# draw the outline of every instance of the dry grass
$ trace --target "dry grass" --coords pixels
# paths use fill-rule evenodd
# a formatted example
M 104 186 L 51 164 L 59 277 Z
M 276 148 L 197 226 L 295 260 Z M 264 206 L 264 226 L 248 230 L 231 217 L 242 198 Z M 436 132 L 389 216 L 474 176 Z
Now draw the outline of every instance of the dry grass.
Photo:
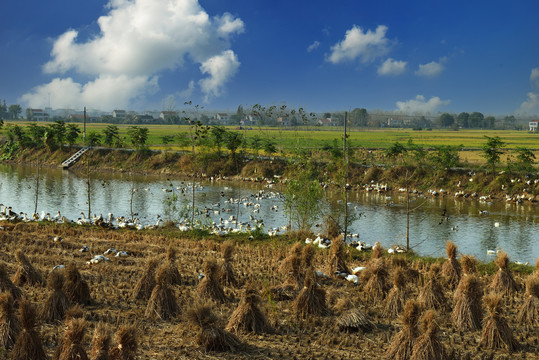
M 104 323 L 101 322 L 97 324 L 95 329 L 91 344 L 91 360 L 110 360 L 109 354 L 110 342 L 111 341 L 109 331 Z
M 460 280 L 462 270 L 460 265 L 456 259 L 457 249 L 456 245 L 453 242 L 449 241 L 446 244 L 446 251 L 448 259 L 443 265 L 442 269 L 442 273 L 449 287 L 453 289 L 457 286 Z
M 22 327 L 22 329 L 14 345 L 11 355 L 11 360 L 43 360 L 47 359 L 37 327 L 36 320 L 36 312 L 34 307 L 31 303 L 24 299 L 20 301 L 19 310 L 19 321 Z
M 336 325 L 340 331 L 351 332 L 356 332 L 360 331 L 365 332 L 370 332 L 375 329 L 375 325 L 372 320 L 370 316 L 358 307 L 355 307 L 342 313 L 336 320 Z
M 501 303 L 502 299 L 500 295 L 490 294 L 485 297 L 485 302 L 489 311 L 489 315 L 486 319 L 485 325 L 484 325 L 480 342 L 481 347 L 489 349 L 506 349 L 512 352 L 519 348 L 519 344 L 514 337 L 511 329 L 508 325 L 506 320 L 501 314 L 502 307 Z
M 78 269 L 75 263 L 71 263 L 66 266 L 65 271 L 65 279 L 63 288 L 64 292 L 71 303 L 77 303 L 81 305 L 88 305 L 91 303 L 90 290 L 87 282 L 83 278 Z
M 47 285 L 52 292 L 47 299 L 41 308 L 39 318 L 46 323 L 52 323 L 58 321 L 62 321 L 65 317 L 65 315 L 70 306 L 70 302 L 62 289 L 64 284 L 64 280 L 63 273 L 59 271 L 53 271 L 48 275 Z
M 199 305 L 188 310 L 187 317 L 190 323 L 200 328 L 196 341 L 198 345 L 202 346 L 207 351 L 229 351 L 233 352 L 241 349 L 243 345 L 239 339 L 233 334 L 219 327 L 217 323 L 218 319 L 209 306 L 205 305 Z
M 58 353 L 57 360 L 87 360 L 88 357 L 82 344 L 86 326 L 84 319 L 74 319 L 68 321 L 66 325 L 66 329 L 64 336 L 58 349 Z
M 197 288 L 197 293 L 200 298 L 214 300 L 222 303 L 227 300 L 226 296 L 219 282 L 220 273 L 219 272 L 219 268 L 216 261 L 212 258 L 208 258 L 205 262 L 204 269 L 204 278 L 200 282 Z
M 260 333 L 271 332 L 272 328 L 264 312 L 263 313 L 259 307 L 261 300 L 258 291 L 248 286 L 244 291 L 243 295 L 239 304 L 235 311 L 233 312 L 225 329 L 234 333 L 249 332 Z
M 19 287 L 18 287 L 9 279 L 7 271 L 7 267 L 5 263 L 0 261 L 0 291 L 5 292 L 9 292 L 15 301 L 18 301 L 22 296 L 22 292 Z
M 454 301 L 455 303 L 451 318 L 455 327 L 460 330 L 477 330 L 481 329 L 481 322 L 483 318 L 482 304 L 483 286 L 480 280 L 476 276 L 471 275 L 463 277 L 459 284 Z
M 148 300 L 150 299 L 153 290 L 156 284 L 155 277 L 155 272 L 157 268 L 158 264 L 158 258 L 150 258 L 147 263 L 143 275 L 139 279 L 135 285 L 133 292 L 133 298 L 137 299 Z
M 421 317 L 422 327 L 422 334 L 418 337 L 414 346 L 410 360 L 442 360 L 447 359 L 446 351 L 438 336 L 439 327 L 436 318 L 436 312 L 433 310 L 429 310 Z
M 18 261 L 19 265 L 14 275 L 12 280 L 14 284 L 18 286 L 22 286 L 26 284 L 33 285 L 37 285 L 42 283 L 43 279 L 41 273 L 35 269 L 21 249 L 18 249 L 15 253 L 16 260 Z
M 238 284 L 232 266 L 234 250 L 234 245 L 231 241 L 227 241 L 223 243 L 221 251 L 223 256 L 223 260 L 222 267 L 220 273 L 220 281 L 223 285 L 236 287 Z
M 302 317 L 304 318 L 310 315 L 321 316 L 328 315 L 329 311 L 325 300 L 326 295 L 325 291 L 318 286 L 316 276 L 316 275 L 312 269 L 307 272 L 305 278 L 304 287 L 300 292 L 294 302 L 293 307 L 298 317 Z
M 180 311 L 174 291 L 169 283 L 170 279 L 167 275 L 168 273 L 168 266 L 165 264 L 158 269 L 156 276 L 156 284 L 148 301 L 145 313 L 145 317 L 149 319 L 153 319 L 168 320 L 177 315 Z
M 368 280 L 364 288 L 364 289 L 370 296 L 372 298 L 376 300 L 383 300 L 389 290 L 389 285 L 387 279 L 389 275 L 387 270 L 387 266 L 383 258 L 373 258 L 369 263 L 366 270 L 364 272 L 364 276 L 368 278 Z
M 535 326 L 539 326 L 539 277 L 530 276 L 526 282 L 526 288 L 525 299 L 520 309 L 517 317 L 517 321 L 522 324 L 527 324 Z
M 13 299 L 10 293 L 2 293 L 0 296 L 0 349 L 10 349 L 13 347 L 18 336 L 21 331 L 21 326 L 15 314 L 14 308 Z
M 509 256 L 504 252 L 499 253 L 495 262 L 499 269 L 494 276 L 491 284 L 491 288 L 495 291 L 500 293 L 507 294 L 512 293 L 518 291 L 518 285 L 512 275 L 508 268 L 509 262 Z
M 138 342 L 137 329 L 132 325 L 122 325 L 118 330 L 115 335 L 116 346 L 110 350 L 109 355 L 111 360 L 135 360 L 137 357 L 138 346 Z
M 418 297 L 418 301 L 425 309 L 441 310 L 445 307 L 447 301 L 441 284 L 440 283 L 440 264 L 432 264 L 429 271 L 428 279 L 421 291 Z
M 393 318 L 397 317 L 404 308 L 407 298 L 406 284 L 405 273 L 402 268 L 397 268 L 394 273 L 393 278 L 393 282 L 394 284 L 387 297 L 386 296 L 385 307 L 383 314 L 384 316 L 389 318 Z
M 414 343 L 418 335 L 418 321 L 420 314 L 420 306 L 415 300 L 409 300 L 406 304 L 401 319 L 403 327 L 393 338 L 385 356 L 386 359 L 401 360 L 408 360 L 412 354 Z
M 341 236 L 340 236 L 332 240 L 331 252 L 331 256 L 328 268 L 328 273 L 335 276 L 336 273 L 351 273 L 346 263 L 346 246 Z

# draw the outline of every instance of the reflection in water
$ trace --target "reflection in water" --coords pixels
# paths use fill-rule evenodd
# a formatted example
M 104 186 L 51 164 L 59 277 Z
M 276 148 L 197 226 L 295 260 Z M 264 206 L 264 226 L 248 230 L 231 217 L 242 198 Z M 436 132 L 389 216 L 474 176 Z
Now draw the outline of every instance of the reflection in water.
M 445 241 L 450 240 L 456 243 L 460 252 L 464 254 L 471 254 L 484 261 L 489 261 L 494 258 L 487 255 L 487 250 L 503 249 L 510 255 L 511 260 L 532 263 L 539 257 L 539 217 L 537 206 L 510 204 L 503 202 L 483 202 L 448 198 L 414 198 L 411 203 L 410 226 L 410 243 L 414 250 L 422 255 L 445 256 Z M 169 181 L 163 178 L 112 174 L 93 175 L 91 181 L 91 203 L 92 213 L 106 215 L 110 212 L 117 216 L 130 216 L 130 190 L 133 185 L 137 190 L 133 197 L 133 211 L 144 224 L 155 224 L 157 215 L 164 215 L 164 201 L 170 194 L 170 183 L 179 197 L 179 209 L 191 203 L 191 191 L 187 184 L 179 180 Z M 360 240 L 372 244 L 378 240 L 386 247 L 396 244 L 406 244 L 406 196 L 394 193 L 390 198 L 387 194 L 360 192 L 350 192 L 350 211 L 359 215 L 350 228 L 350 233 L 359 233 Z M 77 220 L 81 212 L 88 213 L 86 179 L 58 169 L 40 169 L 40 176 L 38 212 L 45 211 L 54 216 L 58 210 L 69 219 Z M 0 164 L 0 202 L 13 207 L 14 211 L 32 214 L 34 209 L 36 178 L 35 167 L 16 167 Z M 258 201 L 251 196 L 261 189 L 278 193 L 280 184 L 268 189 L 262 184 L 242 184 L 241 195 L 250 201 L 261 205 L 258 213 L 253 206 L 239 205 L 239 219 L 243 222 L 249 221 L 249 216 L 264 220 L 267 229 L 288 224 L 288 217 L 283 211 L 282 201 L 278 196 Z M 226 220 L 237 212 L 237 204 L 230 203 L 228 199 L 237 197 L 237 184 L 208 184 L 196 194 L 197 209 L 213 208 L 208 217 L 200 217 L 205 222 Z M 336 193 L 328 192 L 326 206 L 336 206 Z M 480 210 L 488 210 L 488 215 L 479 215 Z M 279 207 L 279 211 L 270 210 L 276 203 Z M 441 221 L 444 208 L 447 216 Z M 495 227 L 494 222 L 499 222 L 501 227 Z

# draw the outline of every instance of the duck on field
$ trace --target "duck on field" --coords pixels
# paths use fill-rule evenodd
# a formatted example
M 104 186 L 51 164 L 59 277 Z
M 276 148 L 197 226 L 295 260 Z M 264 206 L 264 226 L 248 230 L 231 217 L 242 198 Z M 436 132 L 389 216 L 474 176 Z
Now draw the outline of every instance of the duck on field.
M 54 221 L 58 222 L 62 219 L 61 212 L 58 210 L 56 215 L 54 217 Z

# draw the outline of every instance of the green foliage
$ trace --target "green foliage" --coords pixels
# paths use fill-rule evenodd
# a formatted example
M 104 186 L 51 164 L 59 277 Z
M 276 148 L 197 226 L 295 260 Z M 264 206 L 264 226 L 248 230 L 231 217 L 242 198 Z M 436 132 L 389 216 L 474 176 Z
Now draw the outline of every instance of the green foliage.
M 210 131 L 211 137 L 219 155 L 221 155 L 221 148 L 225 140 L 226 130 L 223 126 L 212 126 Z
M 395 164 L 396 160 L 399 156 L 403 156 L 407 151 L 406 147 L 402 144 L 398 142 L 394 142 L 390 147 L 385 150 L 385 155 L 391 159 L 392 159 Z
M 270 156 L 278 151 L 276 146 L 275 142 L 270 139 L 266 139 L 263 144 L 263 148 L 265 153 Z
M 232 159 L 236 159 L 236 153 L 238 148 L 242 145 L 243 139 L 243 135 L 237 132 L 227 132 L 225 136 L 225 144 L 230 153 Z
M 119 130 L 118 126 L 112 125 L 108 125 L 103 131 L 103 143 L 111 147 L 112 146 L 121 147 L 121 139 L 119 134 Z
M 128 131 L 127 133 L 131 143 L 136 148 L 138 152 L 147 148 L 147 143 L 149 131 L 147 127 L 130 126 Z
M 488 165 L 490 165 L 492 172 L 495 172 L 496 164 L 499 162 L 501 154 L 504 152 L 500 150 L 506 145 L 499 136 L 491 137 L 485 135 L 484 137 L 488 141 L 481 147 L 482 157 L 486 159 Z
M 447 145 L 440 145 L 435 147 L 435 151 L 433 153 L 431 157 L 432 164 L 436 169 L 443 170 L 449 169 L 456 166 L 460 160 L 458 152 L 462 149 L 462 145 L 455 146 Z
M 57 146 L 62 147 L 64 142 L 66 138 L 67 130 L 66 126 L 65 121 L 61 120 L 57 120 L 53 123 L 54 124 L 48 125 L 50 133 L 52 134 L 49 135 L 53 137 L 53 142 L 54 142 L 56 147 Z
M 330 153 L 334 159 L 338 159 L 343 157 L 343 154 L 342 147 L 339 143 L 339 139 L 333 139 L 332 143 L 331 144 L 327 143 L 323 145 L 322 150 L 326 151 Z
M 260 136 L 256 135 L 251 139 L 251 147 L 254 151 L 255 153 L 255 157 L 258 158 L 258 154 L 260 149 L 261 149 L 262 143 L 262 139 Z
M 65 138 L 66 142 L 68 143 L 71 148 L 74 143 L 75 143 L 78 137 L 81 132 L 80 129 L 76 124 L 72 123 L 68 124 L 66 129 Z
M 422 165 L 424 163 L 427 153 L 425 149 L 420 145 L 414 143 L 412 139 L 409 139 L 407 143 L 407 151 L 412 153 L 412 155 L 413 159 L 417 162 L 418 166 Z
M 87 146 L 93 147 L 101 144 L 101 134 L 95 131 L 90 131 L 87 136 L 86 138 Z
M 518 147 L 514 152 L 516 155 L 516 162 L 512 163 L 512 167 L 517 171 L 521 171 L 531 173 L 535 172 L 536 170 L 534 166 L 536 158 L 535 154 L 529 149 L 524 147 Z
M 451 127 L 454 124 L 455 120 L 453 116 L 451 114 L 447 113 L 443 113 L 440 117 L 439 119 L 440 121 L 440 125 L 445 128 Z
M 323 197 L 323 190 L 319 183 L 308 170 L 303 170 L 295 173 L 294 177 L 290 179 L 284 192 L 284 196 L 285 210 L 295 224 L 298 230 L 305 231 L 309 231 L 315 221 L 321 214 L 321 201 Z
M 35 147 L 39 147 L 43 145 L 43 138 L 46 130 L 44 126 L 39 126 L 35 123 L 34 123 L 27 125 L 27 131 L 30 137 L 32 142 Z
M 165 135 L 161 137 L 162 143 L 165 145 L 172 143 L 174 140 L 174 136 L 172 135 Z
M 15 120 L 13 119 L 17 119 L 22 112 L 22 109 L 20 105 L 18 104 L 14 104 L 9 106 L 8 111 L 10 115 L 10 119 Z

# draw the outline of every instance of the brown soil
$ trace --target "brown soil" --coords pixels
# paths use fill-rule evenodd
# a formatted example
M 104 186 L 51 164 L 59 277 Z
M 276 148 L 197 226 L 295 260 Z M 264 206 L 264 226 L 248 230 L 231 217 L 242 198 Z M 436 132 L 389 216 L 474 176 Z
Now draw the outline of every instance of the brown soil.
M 363 289 L 365 283 L 361 281 L 358 286 L 339 278 L 317 278 L 318 285 L 327 292 L 330 298 L 346 298 L 355 303 L 371 317 L 375 326 L 372 332 L 347 333 L 338 331 L 336 321 L 342 312 L 336 307 L 325 316 L 310 316 L 305 319 L 298 318 L 293 309 L 293 301 L 274 301 L 267 295 L 270 287 L 282 284 L 286 276 L 278 271 L 279 263 L 289 254 L 289 247 L 277 242 L 250 244 L 236 243 L 233 266 L 240 284 L 250 284 L 263 295 L 259 308 L 264 312 L 275 331 L 269 334 L 240 335 L 239 339 L 246 346 L 234 353 L 206 351 L 197 344 L 198 327 L 190 325 L 185 317 L 188 310 L 200 303 L 197 293 L 198 276 L 207 257 L 219 257 L 222 239 L 190 240 L 167 236 L 154 232 L 119 231 L 59 225 L 5 223 L 0 231 L 0 260 L 6 261 L 10 276 L 16 269 L 15 251 L 21 248 L 37 270 L 46 275 L 56 265 L 74 262 L 90 287 L 92 304 L 82 307 L 88 330 L 81 344 L 89 353 L 93 332 L 99 321 L 104 322 L 113 334 L 123 324 L 133 324 L 137 327 L 139 340 L 138 359 L 359 359 L 383 359 L 392 338 L 401 328 L 400 320 L 383 317 L 384 301 L 373 301 Z M 149 258 L 158 256 L 164 262 L 167 249 L 171 244 L 177 249 L 177 266 L 185 281 L 173 287 L 182 311 L 180 315 L 167 321 L 151 321 L 145 319 L 146 301 L 134 300 L 131 293 Z M 520 352 L 512 354 L 504 350 L 495 350 L 492 359 L 536 359 L 539 352 L 539 327 L 519 325 L 516 318 L 525 296 L 524 291 L 505 296 L 504 314 L 518 341 L 522 346 Z M 439 314 L 439 339 L 454 359 L 482 359 L 491 352 L 479 348 L 480 331 L 464 332 L 455 330 L 450 319 L 452 304 Z M 243 289 L 225 286 L 226 303 L 210 303 L 211 309 L 219 319 L 217 325 L 223 328 L 240 302 Z M 58 323 L 52 325 L 38 324 L 45 349 L 50 359 L 57 349 L 64 330 L 64 324 Z M 25 285 L 22 289 L 26 298 L 39 307 L 45 302 L 49 292 L 43 285 Z M 87 265 L 86 261 L 111 247 L 127 251 L 132 255 L 124 259 L 111 257 L 109 262 Z M 406 283 L 411 299 L 416 298 L 427 275 L 428 266 L 407 263 L 420 271 L 420 280 Z M 329 261 L 328 250 L 317 250 L 313 260 L 314 269 L 325 269 Z M 348 256 L 351 267 L 365 264 Z M 486 284 L 490 283 L 492 276 L 483 274 L 480 279 Z M 83 253 L 77 251 L 83 245 L 88 245 L 91 252 Z M 514 274 L 517 281 L 522 283 L 528 275 Z M 60 234 L 65 241 L 58 243 L 51 239 Z M 446 299 L 452 299 L 452 292 L 444 288 Z M 388 271 L 392 276 L 394 269 L 388 265 Z

